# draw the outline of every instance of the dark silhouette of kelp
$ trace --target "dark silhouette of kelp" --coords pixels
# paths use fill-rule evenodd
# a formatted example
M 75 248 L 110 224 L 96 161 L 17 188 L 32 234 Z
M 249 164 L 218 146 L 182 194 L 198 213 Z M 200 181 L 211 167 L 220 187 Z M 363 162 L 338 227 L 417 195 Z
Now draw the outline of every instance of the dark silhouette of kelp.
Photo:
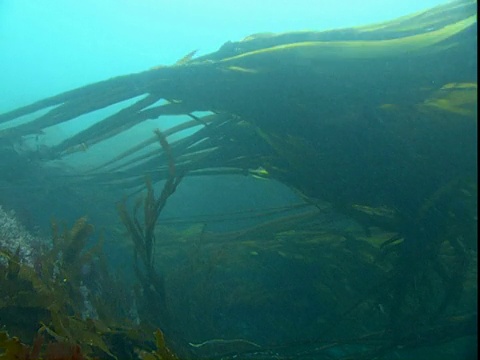
M 146 187 L 146 194 L 144 198 L 137 201 L 133 209 L 132 216 L 128 212 L 125 201 L 121 202 L 117 204 L 117 209 L 121 219 L 134 245 L 134 266 L 135 272 L 139 279 L 144 291 L 144 297 L 149 304 L 145 308 L 150 309 L 151 315 L 156 322 L 167 326 L 168 316 L 167 306 L 165 302 L 166 297 L 163 276 L 156 271 L 154 261 L 154 248 L 156 240 L 155 229 L 158 219 L 169 198 L 175 191 L 183 176 L 176 173 L 174 158 L 169 145 L 164 135 L 157 129 L 155 133 L 162 148 L 167 156 L 168 162 L 168 177 L 165 182 L 160 195 L 156 198 L 152 182 L 148 176 L 145 181 Z M 138 210 L 143 204 L 143 223 L 138 217 Z
M 361 231 L 309 221 L 295 223 L 294 215 L 282 224 L 275 221 L 231 234 L 213 235 L 203 231 L 201 237 L 208 245 L 221 238 L 236 251 L 212 250 L 209 263 L 195 262 L 199 272 L 178 272 L 175 284 L 196 294 L 197 310 L 206 311 L 212 302 L 219 308 L 223 300 L 244 315 L 247 309 L 263 309 L 256 314 L 286 339 L 280 346 L 263 333 L 264 342 L 241 338 L 239 342 L 220 341 L 214 333 L 215 321 L 205 323 L 191 311 L 202 326 L 190 335 L 212 333 L 212 341 L 198 341 L 192 344 L 221 345 L 255 343 L 263 347 L 247 357 L 276 356 L 276 344 L 286 357 L 305 357 L 309 352 L 337 358 L 374 359 L 408 347 L 420 347 L 471 336 L 477 329 L 472 324 L 475 313 L 477 234 L 477 112 L 476 1 L 454 1 L 426 11 L 381 24 L 341 30 L 251 36 L 239 42 L 225 44 L 219 51 L 199 58 L 187 56 L 178 63 L 88 85 L 1 115 L 1 124 L 41 110 L 47 111 L 31 121 L 4 128 L 0 133 L 4 146 L 21 141 L 21 137 L 130 99 L 123 108 L 60 143 L 37 154 L 36 161 L 65 156 L 78 149 L 85 149 L 127 130 L 143 121 L 169 115 L 185 115 L 184 123 L 123 150 L 117 156 L 69 181 L 96 185 L 115 182 L 128 190 L 140 185 L 147 173 L 145 197 L 129 212 L 125 201 L 117 209 L 134 245 L 135 270 L 143 293 L 143 311 L 171 337 L 178 324 L 190 325 L 181 315 L 189 305 L 182 293 L 175 294 L 183 305 L 166 304 L 165 278 L 156 267 L 162 242 L 156 240 L 155 227 L 160 213 L 184 175 L 247 174 L 280 181 L 296 191 L 307 202 L 314 205 L 327 203 L 335 218 L 346 217 L 362 227 Z M 279 319 L 267 317 L 274 303 L 283 299 L 283 285 L 276 289 L 252 276 L 250 282 L 232 281 L 236 270 L 248 273 L 247 263 L 263 274 L 270 262 L 261 263 L 263 254 L 275 265 L 281 257 L 291 265 L 312 266 L 311 277 L 321 273 L 309 287 L 312 302 L 325 307 L 325 315 L 320 316 L 307 341 L 290 341 L 292 330 Z M 55 283 L 64 300 L 62 307 L 71 312 L 82 295 L 68 284 L 80 280 L 78 259 L 87 259 L 81 238 L 91 230 L 80 222 L 76 230 L 65 235 L 74 243 L 64 253 L 73 266 L 65 274 L 66 284 Z M 18 278 L 22 272 L 11 260 L 3 281 Z M 165 138 L 188 128 L 193 133 L 169 144 Z M 162 151 L 143 152 L 148 145 L 159 140 Z M 292 320 L 288 305 L 274 312 Z M 219 354 L 213 350 L 204 357 L 233 357 L 239 354 Z M 35 317 L 42 318 L 52 313 L 42 305 Z M 60 318 L 52 331 L 63 331 L 65 319 Z M 14 284 L 28 293 L 32 282 Z M 158 198 L 153 188 L 165 180 Z M 30 155 L 21 152 L 8 152 L 12 158 Z M 239 246 L 255 247 L 244 256 Z M 217 262 L 229 277 L 215 272 Z M 212 278 L 212 273 L 222 280 L 222 288 Z M 232 327 L 244 319 L 229 319 Z M 293 273 L 284 273 L 281 279 L 287 281 Z M 193 347 L 193 351 L 207 350 L 205 346 Z M 211 293 L 225 296 L 212 300 Z

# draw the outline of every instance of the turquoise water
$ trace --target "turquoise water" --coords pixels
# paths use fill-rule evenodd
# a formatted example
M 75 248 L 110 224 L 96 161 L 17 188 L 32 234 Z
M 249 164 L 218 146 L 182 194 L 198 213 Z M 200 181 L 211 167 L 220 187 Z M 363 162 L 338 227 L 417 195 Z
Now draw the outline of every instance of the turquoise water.
M 19 0 L 2 0 L 0 4 L 0 61 L 3 71 L 0 83 L 0 113 L 5 112 L 64 91 L 120 75 L 143 71 L 159 65 L 169 65 L 196 49 L 196 57 L 216 51 L 226 41 L 238 41 L 252 34 L 271 32 L 275 33 L 304 30 L 321 30 L 375 23 L 391 19 L 443 3 L 439 0 L 410 1 L 370 1 L 359 4 L 356 0 L 338 2 L 328 1 L 313 5 L 311 0 L 293 1 L 225 1 L 219 0 L 202 2 L 193 0 L 173 1 L 168 0 L 130 1 L 83 1 L 41 0 L 37 1 Z M 63 124 L 47 131 L 39 139 L 41 144 L 50 145 L 83 128 L 86 122 L 98 119 L 96 115 L 76 123 Z M 141 138 L 153 128 L 147 125 L 131 132 L 129 136 Z M 109 145 L 103 151 L 109 154 L 113 145 Z M 95 162 L 94 157 L 82 161 L 88 163 Z
M 476 52 L 476 35 L 473 2 L 400 23 L 354 31 L 350 27 L 389 20 L 432 6 L 439 2 L 389 1 L 348 2 L 278 1 L 0 1 L 0 62 L 2 70 L 0 105 L 0 357 L 16 335 L 28 347 L 40 334 L 59 347 L 51 351 L 45 344 L 40 352 L 48 359 L 60 359 L 47 353 L 82 351 L 86 358 L 175 359 L 151 333 L 161 328 L 168 346 L 182 359 L 465 359 L 476 358 L 477 258 Z M 19 117 L 10 111 L 56 94 L 60 95 Z M 173 135 L 168 132 L 176 125 L 194 124 Z M 121 120 L 108 129 L 109 121 Z M 329 32 L 306 32 L 345 28 Z M 186 55 L 197 49 L 192 59 Z
M 1 0 L 0 5 L 0 61 L 3 71 L 0 87 L 0 112 L 4 112 L 37 100 L 66 90 L 111 77 L 144 70 L 154 66 L 171 64 L 193 50 L 198 49 L 200 55 L 215 51 L 226 41 L 237 41 L 253 33 L 327 29 L 360 25 L 383 21 L 424 9 L 443 2 L 439 0 L 412 1 L 367 1 L 360 4 L 356 1 L 325 1 L 314 5 L 311 0 L 291 1 L 249 1 L 219 0 L 202 1 L 188 0 L 175 1 L 167 0 L 123 1 L 107 0 L 102 1 L 22 0 Z

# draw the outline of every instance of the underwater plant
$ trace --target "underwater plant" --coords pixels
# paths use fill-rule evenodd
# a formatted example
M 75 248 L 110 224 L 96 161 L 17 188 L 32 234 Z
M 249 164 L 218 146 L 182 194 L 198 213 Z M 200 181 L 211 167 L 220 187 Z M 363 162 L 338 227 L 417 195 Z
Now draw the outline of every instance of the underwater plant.
M 361 224 L 362 230 L 353 234 L 347 229 L 331 229 L 327 223 L 318 229 L 315 217 L 300 228 L 272 229 L 274 240 L 285 239 L 316 254 L 315 260 L 305 251 L 292 256 L 281 241 L 268 242 L 268 225 L 223 237 L 232 241 L 252 236 L 256 247 L 262 240 L 271 247 L 252 249 L 248 256 L 257 259 L 264 249 L 269 258 L 307 261 L 326 264 L 316 272 L 325 275 L 312 286 L 318 291 L 318 303 L 332 309 L 330 318 L 319 318 L 320 335 L 305 341 L 315 349 L 332 349 L 339 344 L 352 351 L 336 358 L 379 358 L 403 348 L 427 346 L 472 336 L 478 332 L 472 321 L 476 316 L 477 196 L 477 110 L 476 1 L 460 0 L 385 23 L 346 29 L 251 36 L 237 43 L 228 42 L 216 52 L 196 58 L 191 53 L 177 63 L 84 86 L 0 115 L 0 123 L 11 124 L 0 131 L 0 138 L 7 144 L 16 144 L 22 137 L 128 100 L 124 107 L 37 155 L 37 161 L 49 163 L 50 159 L 65 158 L 77 150 L 94 151 L 93 144 L 101 143 L 149 119 L 161 119 L 169 115 L 183 115 L 186 121 L 124 149 L 117 156 L 94 168 L 67 179 L 72 183 L 109 184 L 133 190 L 146 180 L 146 196 L 133 207 L 132 215 L 123 201 L 117 209 L 134 245 L 136 272 L 149 302 L 156 322 L 163 330 L 171 315 L 165 308 L 164 277 L 155 268 L 155 225 L 164 206 L 184 175 L 248 174 L 283 182 L 309 204 L 328 203 L 335 213 Z M 255 283 L 233 289 L 228 298 L 233 305 L 253 308 L 255 294 L 257 307 L 276 298 L 263 288 L 253 295 L 249 291 L 266 285 Z M 210 277 L 199 275 L 205 287 L 196 300 L 207 307 L 208 290 Z M 19 273 L 14 250 L 7 255 L 11 266 L 7 278 Z M 71 240 L 90 232 L 83 222 L 76 231 L 67 235 Z M 82 297 L 66 283 L 59 293 Z M 191 134 L 167 143 L 168 137 L 191 129 Z M 26 123 L 13 122 L 41 110 L 46 110 Z M 76 264 L 64 278 L 78 281 Z M 285 343 L 301 354 L 306 343 Z M 76 242 L 65 254 L 79 254 L 80 242 Z M 165 180 L 160 197 L 156 197 L 154 187 Z M 162 153 L 147 148 L 158 141 L 162 146 Z M 277 356 L 264 346 L 266 356 Z
M 11 360 L 17 359 L 32 360 L 84 360 L 104 358 L 131 358 L 136 353 L 146 354 L 139 358 L 152 359 L 177 359 L 166 346 L 160 329 L 155 333 L 157 351 L 152 351 L 153 343 L 146 342 L 144 333 L 150 333 L 150 327 L 142 327 L 127 319 L 125 309 L 132 305 L 125 298 L 123 304 L 118 296 L 125 284 L 116 283 L 108 271 L 102 251 L 103 242 L 101 238 L 93 246 L 89 245 L 94 229 L 85 216 L 76 221 L 71 228 L 65 227 L 61 228 L 56 221 L 52 220 L 52 244 L 37 257 L 35 266 L 21 260 L 19 252 L 13 253 L 3 249 L 0 253 L 0 325 L 0 359 Z M 33 339 L 32 344 L 27 344 L 29 339 Z
M 58 230 L 56 222 L 52 221 L 53 241 L 51 247 L 42 254 L 36 254 L 35 265 L 21 262 L 18 254 L 1 253 L 9 261 L 6 267 L 0 267 L 2 276 L 0 290 L 2 323 L 7 329 L 23 339 L 31 339 L 35 337 L 36 347 L 41 346 L 44 332 L 56 341 L 57 345 L 48 344 L 46 352 L 50 354 L 60 351 L 71 352 L 73 359 L 82 359 L 80 350 L 76 349 L 77 341 L 84 343 L 82 347 L 96 348 L 110 355 L 108 348 L 99 332 L 99 327 L 94 324 L 98 316 L 93 305 L 95 299 L 89 295 L 84 272 L 85 266 L 93 262 L 100 249 L 98 245 L 86 249 L 87 242 L 94 228 L 84 218 L 80 218 L 71 229 Z M 38 349 L 28 350 L 15 339 L 9 339 L 4 333 L 7 360 L 12 347 L 27 355 L 31 352 L 38 353 Z M 46 358 L 56 359 L 54 355 Z
M 155 133 L 161 146 L 167 155 L 168 163 L 169 175 L 163 186 L 160 196 L 156 197 L 151 180 L 147 177 L 145 181 L 146 185 L 146 195 L 135 204 L 132 216 L 128 213 L 125 201 L 118 203 L 117 208 L 120 218 L 124 225 L 134 245 L 134 266 L 135 272 L 143 288 L 144 293 L 143 297 L 150 304 L 144 308 L 149 309 L 152 317 L 165 327 L 168 320 L 168 314 L 165 302 L 166 298 L 164 286 L 164 281 L 162 277 L 155 268 L 154 260 L 155 228 L 159 217 L 169 198 L 175 191 L 183 176 L 176 173 L 174 158 L 169 145 L 164 135 L 157 129 Z M 137 212 L 143 203 L 143 223 L 139 220 Z

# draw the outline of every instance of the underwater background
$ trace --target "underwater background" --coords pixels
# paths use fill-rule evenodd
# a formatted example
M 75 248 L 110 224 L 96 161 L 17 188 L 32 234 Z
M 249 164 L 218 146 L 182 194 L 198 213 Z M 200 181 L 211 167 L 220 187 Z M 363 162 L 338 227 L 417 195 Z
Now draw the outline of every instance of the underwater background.
M 440 4 L 441 0 L 409 1 L 365 1 L 361 5 L 356 1 L 323 1 L 317 4 L 307 0 L 293 2 L 266 0 L 261 3 L 251 0 L 239 2 L 214 0 L 201 2 L 190 0 L 101 1 L 23 0 L 14 1 L 2 0 L 0 10 L 1 62 L 4 70 L 1 83 L 0 110 L 4 112 L 45 97 L 54 95 L 62 91 L 123 74 L 137 72 L 159 65 L 171 64 L 197 48 L 199 56 L 216 50 L 227 41 L 237 41 L 249 35 L 257 33 L 309 30 L 321 30 L 369 24 L 388 20 Z
M 254 33 L 278 33 L 303 30 L 317 31 L 376 23 L 396 18 L 443 3 L 439 0 L 411 1 L 365 1 L 360 5 L 357 1 L 325 2 L 314 4 L 310 1 L 264 1 L 260 4 L 256 1 L 214 1 L 200 2 L 192 0 L 176 1 L 70 1 L 55 0 L 37 1 L 20 0 L 14 1 L 3 0 L 0 5 L 0 62 L 4 68 L 0 85 L 0 114 L 60 92 L 119 75 L 137 72 L 160 65 L 172 64 L 195 49 L 199 56 L 214 51 L 227 41 L 238 41 Z M 249 209 L 262 206 L 264 202 L 272 202 L 271 206 L 296 199 L 274 184 L 257 184 L 250 186 L 251 194 L 247 199 L 243 194 L 243 189 L 252 182 L 247 179 L 237 178 L 232 181 L 222 182 L 226 194 L 218 194 L 215 178 L 205 182 L 200 178 L 187 187 L 189 197 L 202 195 L 189 203 L 189 207 L 204 208 L 203 200 L 207 199 L 208 207 L 236 202 L 231 211 L 238 207 Z M 77 123 L 60 124 L 43 131 L 35 140 L 37 146 L 54 144 L 85 127 L 85 122 L 99 119 L 96 115 Z M 123 141 L 113 146 L 109 144 L 93 154 L 71 159 L 64 166 L 82 166 L 89 167 L 118 152 L 116 147 L 123 148 Z M 31 221 L 43 223 L 52 215 L 62 211 L 62 216 L 75 219 L 85 213 L 86 208 L 70 214 L 56 208 L 54 199 L 51 211 L 40 210 Z M 129 140 L 142 139 L 158 125 L 147 123 L 130 130 Z M 180 121 L 169 117 L 161 120 L 170 126 Z M 187 216 L 190 210 L 182 207 L 178 210 Z M 19 195 L 15 201 L 30 202 Z M 273 193 L 264 197 L 265 191 Z M 59 201 L 60 208 L 66 205 Z M 210 202 L 211 196 L 218 197 Z
M 258 75 L 258 84 L 265 84 L 266 99 L 256 98 L 243 113 L 225 91 L 221 101 L 231 107 L 233 128 L 210 127 L 219 152 L 197 167 L 208 175 L 191 176 L 181 173 L 181 139 L 197 135 L 198 127 L 165 136 L 160 133 L 153 147 L 161 148 L 161 181 L 147 167 L 134 169 L 141 180 L 129 183 L 128 167 L 101 171 L 96 178 L 88 173 L 154 134 L 185 123 L 190 113 L 207 129 L 208 115 L 220 117 L 219 103 L 206 107 L 193 102 L 190 109 L 141 122 L 124 133 L 90 145 L 73 146 L 54 156 L 49 150 L 139 99 L 132 97 L 112 105 L 20 136 L 8 131 L 50 111 L 48 107 L 5 122 L 0 120 L 0 359 L 236 359 L 476 359 L 477 245 L 476 124 L 476 77 L 470 69 L 476 58 L 452 76 L 442 73 L 444 83 L 422 82 L 432 63 L 402 63 L 411 76 L 398 81 L 398 105 L 384 83 L 369 89 L 368 80 L 359 77 L 346 86 L 349 94 L 331 84 L 332 98 L 318 97 L 315 82 L 296 70 L 280 68 L 278 80 Z M 0 114 L 90 84 L 124 75 L 191 65 L 194 72 L 196 58 L 208 65 L 218 60 L 210 55 L 247 40 L 268 39 L 273 33 L 316 32 L 382 23 L 449 2 L 436 0 L 414 1 L 187 1 L 114 1 L 0 0 Z M 322 140 L 310 128 L 309 116 L 334 114 L 345 125 L 355 114 L 368 120 L 348 127 L 349 135 L 327 123 Z M 402 90 L 412 80 L 426 99 L 423 105 L 444 109 L 447 115 L 407 107 L 410 95 Z M 322 112 L 304 110 L 305 126 L 289 123 L 289 100 L 306 109 L 318 101 L 325 105 Z M 239 74 L 260 74 L 263 67 L 241 62 L 223 70 Z M 310 76 L 324 76 L 315 59 L 294 60 L 293 67 L 313 69 Z M 407 131 L 397 121 L 415 122 L 426 113 L 434 119 Z M 250 92 L 241 81 L 225 87 L 238 97 Z M 196 84 L 196 73 L 185 72 L 172 79 Z M 278 106 L 262 122 L 247 120 L 268 111 L 269 101 Z M 367 103 L 383 97 L 393 101 L 379 100 L 380 113 L 372 113 Z M 205 83 L 199 75 L 200 91 L 217 88 L 220 82 Z M 369 99 L 363 106 L 363 94 L 356 97 L 358 84 L 364 84 Z M 297 93 L 293 79 L 298 76 L 307 85 Z M 378 174 L 368 174 L 364 164 L 377 164 Z M 404 245 L 413 237 L 423 239 L 418 246 Z M 456 52 L 447 65 L 441 69 L 455 69 Z M 420 31 L 434 31 L 437 25 L 427 23 Z M 209 175 L 207 169 L 234 167 Z M 188 99 L 191 93 L 179 91 L 178 97 Z M 373 79 L 379 67 L 367 68 Z M 396 81 L 394 69 L 384 77 Z M 327 78 L 344 81 L 332 71 Z M 357 162 L 349 160 L 365 148 Z M 175 105 L 178 99 L 165 97 L 166 101 Z M 293 90 L 285 94 L 275 86 Z M 351 74 L 364 68 L 352 66 Z M 198 153 L 185 151 L 188 159 Z M 244 140 L 242 147 L 229 147 Z M 420 267 L 422 257 L 429 266 Z M 450 114 L 456 125 L 448 124 Z M 147 147 L 138 154 L 147 156 Z

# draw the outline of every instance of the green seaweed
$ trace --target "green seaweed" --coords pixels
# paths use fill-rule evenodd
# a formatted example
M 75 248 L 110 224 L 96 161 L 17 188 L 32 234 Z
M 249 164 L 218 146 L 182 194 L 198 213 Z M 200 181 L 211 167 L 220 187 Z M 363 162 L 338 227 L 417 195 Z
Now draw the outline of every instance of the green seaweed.
M 156 350 L 151 352 L 143 351 L 138 352 L 140 359 L 145 360 L 180 360 L 166 345 L 163 333 L 158 329 L 154 333 L 156 346 Z
M 106 271 L 106 267 L 99 267 L 99 273 L 95 274 L 97 282 L 103 284 L 99 287 L 109 291 L 98 294 L 91 294 L 89 300 L 98 313 L 96 318 L 82 316 L 86 298 L 81 294 L 83 283 L 81 267 L 95 260 L 99 257 L 103 260 L 101 247 L 102 241 L 98 240 L 96 245 L 87 247 L 94 230 L 84 216 L 76 221 L 71 228 L 64 227 L 60 232 L 57 222 L 52 220 L 52 247 L 39 254 L 35 268 L 20 262 L 18 253 L 12 254 L 4 251 L 0 253 L 7 261 L 5 266 L 0 266 L 0 310 L 2 326 L 9 331 L 0 331 L 0 359 L 9 360 L 58 360 L 62 359 L 83 360 L 102 358 L 131 358 L 136 351 L 149 352 L 150 345 L 141 334 L 146 330 L 127 320 L 119 309 L 131 305 L 125 303 L 113 306 L 119 300 L 116 294 L 125 285 L 116 283 Z M 160 359 L 178 359 L 158 339 L 157 334 L 157 356 L 170 354 L 170 358 L 156 357 Z M 34 339 L 31 346 L 24 339 Z M 107 307 L 101 305 L 107 302 L 111 305 Z M 110 349 L 116 349 L 117 355 Z

